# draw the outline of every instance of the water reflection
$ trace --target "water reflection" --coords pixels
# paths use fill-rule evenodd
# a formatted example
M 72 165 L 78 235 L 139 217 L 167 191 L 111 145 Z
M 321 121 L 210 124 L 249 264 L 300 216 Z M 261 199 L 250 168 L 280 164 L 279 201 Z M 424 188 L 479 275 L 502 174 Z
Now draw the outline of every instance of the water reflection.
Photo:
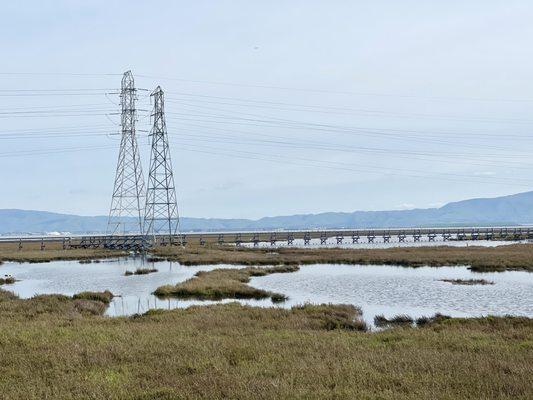
M 306 266 L 294 274 L 275 274 L 252 279 L 251 284 L 258 288 L 286 293 L 291 296 L 284 306 L 290 306 L 306 302 L 321 303 L 346 303 L 362 306 L 366 322 L 372 323 L 375 315 L 383 314 L 388 318 L 398 314 L 408 314 L 414 317 L 428 316 L 438 312 L 452 316 L 513 315 L 519 315 L 533 317 L 533 274 L 520 271 L 512 271 L 492 273 L 473 273 L 465 267 L 432 267 L 410 268 L 387 266 L 317 265 Z M 441 281 L 441 279 L 474 279 L 492 280 L 495 285 L 475 285 L 471 286 L 455 285 Z

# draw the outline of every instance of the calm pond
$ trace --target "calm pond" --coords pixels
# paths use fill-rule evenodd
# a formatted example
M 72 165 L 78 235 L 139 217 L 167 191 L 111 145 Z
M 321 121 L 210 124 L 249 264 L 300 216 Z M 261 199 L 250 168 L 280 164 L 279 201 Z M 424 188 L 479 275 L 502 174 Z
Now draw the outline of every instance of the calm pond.
M 314 303 L 346 303 L 362 307 L 364 320 L 371 324 L 375 315 L 380 314 L 390 317 L 401 313 L 416 317 L 433 314 L 437 312 L 453 316 L 516 315 L 533 317 L 533 273 L 514 271 L 491 273 L 472 273 L 465 267 L 433 267 L 411 268 L 387 266 L 331 265 L 317 264 L 302 267 L 297 273 L 272 274 L 268 276 L 252 278 L 250 285 L 260 288 L 286 294 L 290 299 L 285 303 L 273 305 L 270 300 L 253 301 L 240 301 L 245 304 L 264 306 L 289 307 L 307 302 Z M 36 264 L 6 263 L 0 267 L 0 276 L 11 275 L 20 280 L 14 284 L 1 287 L 27 299 L 37 294 L 59 293 L 69 295 L 88 290 L 95 291 L 109 290 L 120 297 L 114 299 L 107 311 L 107 315 L 118 316 L 144 312 L 148 309 L 185 307 L 195 304 L 211 304 L 216 302 L 172 300 L 160 300 L 151 294 L 158 286 L 180 282 L 191 277 L 198 271 L 219 268 L 236 268 L 232 265 L 182 266 L 177 263 L 161 262 L 148 265 L 143 259 L 121 259 L 83 265 L 76 261 L 66 261 Z M 492 285 L 453 285 L 440 279 L 485 279 L 495 283 Z M 148 275 L 124 276 L 125 271 L 153 265 L 159 271 Z

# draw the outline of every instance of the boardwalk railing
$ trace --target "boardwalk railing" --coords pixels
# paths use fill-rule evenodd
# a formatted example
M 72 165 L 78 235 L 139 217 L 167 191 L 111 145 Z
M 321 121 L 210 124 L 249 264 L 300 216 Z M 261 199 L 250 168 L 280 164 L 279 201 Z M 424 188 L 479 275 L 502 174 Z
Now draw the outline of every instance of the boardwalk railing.
M 533 239 L 533 227 L 525 226 L 514 226 L 512 227 L 474 227 L 428 228 L 361 229 L 313 230 L 218 232 L 195 232 L 183 233 L 169 237 L 169 235 L 152 237 L 141 235 L 90 235 L 46 236 L 40 237 L 32 236 L 10 237 L 0 237 L 0 243 L 9 244 L 20 249 L 30 244 L 43 250 L 48 246 L 65 249 L 72 248 L 99 248 L 116 249 L 137 251 L 148 248 L 154 244 L 162 246 L 197 244 L 201 245 L 210 244 L 230 244 L 238 246 L 245 244 L 251 244 L 258 247 L 260 243 L 267 243 L 273 246 L 280 244 L 294 245 L 296 240 L 305 245 L 310 245 L 312 241 L 325 245 L 330 239 L 335 244 L 340 245 L 350 243 L 356 244 L 365 239 L 369 243 L 375 243 L 376 237 L 384 243 L 390 243 L 392 238 L 401 243 L 408 241 L 418 242 L 425 241 L 432 242 L 436 241 L 463 240 L 516 240 Z

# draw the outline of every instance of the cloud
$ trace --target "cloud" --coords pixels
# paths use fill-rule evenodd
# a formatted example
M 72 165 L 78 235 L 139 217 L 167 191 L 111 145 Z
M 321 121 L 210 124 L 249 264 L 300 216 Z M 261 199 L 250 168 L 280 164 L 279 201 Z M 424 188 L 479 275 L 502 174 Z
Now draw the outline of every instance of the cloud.
M 415 205 L 410 203 L 402 203 L 404 204 L 396 205 L 395 208 L 398 209 L 403 210 L 410 209 L 416 208 L 415 207 Z

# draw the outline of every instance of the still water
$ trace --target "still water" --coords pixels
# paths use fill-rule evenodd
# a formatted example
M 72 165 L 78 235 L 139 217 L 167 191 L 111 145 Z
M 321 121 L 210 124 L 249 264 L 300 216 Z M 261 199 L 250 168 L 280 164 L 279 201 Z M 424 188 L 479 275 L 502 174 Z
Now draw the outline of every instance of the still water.
M 307 302 L 312 303 L 344 303 L 362 307 L 364 320 L 371 324 L 375 315 L 380 314 L 390 317 L 400 313 L 417 317 L 438 312 L 452 316 L 517 315 L 533 317 L 533 273 L 514 271 L 495 273 L 472 273 L 465 267 L 433 267 L 411 268 L 388 266 L 333 265 L 317 264 L 302 267 L 297 273 L 272 274 L 268 276 L 252 278 L 250 285 L 260 288 L 289 295 L 289 300 L 285 303 L 273 305 L 270 300 L 240 302 L 251 305 L 289 307 Z M 76 261 L 66 261 L 36 264 L 6 263 L 0 267 L 0 276 L 8 274 L 20 280 L 14 284 L 1 287 L 26 298 L 39 294 L 59 293 L 69 295 L 88 290 L 95 291 L 109 290 L 117 296 L 107 310 L 107 315 L 118 316 L 144 312 L 149 309 L 185 307 L 195 304 L 211 304 L 217 302 L 172 300 L 160 300 L 151 294 L 158 286 L 176 283 L 190 278 L 198 271 L 219 268 L 236 268 L 232 265 L 184 266 L 177 263 L 163 262 L 148 264 L 141 259 L 121 259 L 83 265 Z M 464 278 L 484 279 L 494 282 L 494 285 L 476 285 L 472 286 L 454 285 L 439 280 Z M 157 268 L 158 272 L 146 275 L 124 276 L 125 271 L 150 266 Z

